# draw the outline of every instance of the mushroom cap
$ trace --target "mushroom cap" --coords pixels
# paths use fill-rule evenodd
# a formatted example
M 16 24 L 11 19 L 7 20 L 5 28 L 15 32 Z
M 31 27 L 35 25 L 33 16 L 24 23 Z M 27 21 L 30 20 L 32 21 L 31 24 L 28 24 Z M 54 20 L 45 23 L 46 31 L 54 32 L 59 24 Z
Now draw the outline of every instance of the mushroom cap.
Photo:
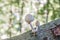
M 38 21 L 36 21 L 35 25 L 38 26 L 40 26 L 40 22 Z
M 27 14 L 25 17 L 25 21 L 30 24 L 34 19 L 34 18 L 31 14 Z

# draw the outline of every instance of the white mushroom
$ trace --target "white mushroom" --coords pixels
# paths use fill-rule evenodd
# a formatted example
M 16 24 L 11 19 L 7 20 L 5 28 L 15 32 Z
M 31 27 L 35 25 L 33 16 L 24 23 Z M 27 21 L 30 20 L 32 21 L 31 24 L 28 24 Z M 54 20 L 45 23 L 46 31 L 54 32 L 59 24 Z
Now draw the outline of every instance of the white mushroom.
M 35 25 L 38 26 L 40 26 L 40 22 L 38 21 L 36 21 Z
M 31 23 L 34 19 L 34 18 L 31 14 L 27 14 L 25 17 L 25 21 L 29 24 L 30 24 L 31 29 L 34 30 L 34 29 Z

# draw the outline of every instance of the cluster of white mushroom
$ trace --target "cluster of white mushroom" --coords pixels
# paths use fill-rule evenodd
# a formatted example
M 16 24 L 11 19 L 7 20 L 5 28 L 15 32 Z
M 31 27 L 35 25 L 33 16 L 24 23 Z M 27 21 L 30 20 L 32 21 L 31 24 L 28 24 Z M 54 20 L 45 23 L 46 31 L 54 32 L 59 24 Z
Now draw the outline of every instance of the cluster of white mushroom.
M 27 14 L 25 17 L 25 21 L 29 24 L 30 24 L 30 26 L 32 30 L 32 32 L 36 32 L 37 30 L 33 28 L 32 24 L 30 23 L 35 20 L 34 19 L 34 18 L 31 14 Z M 36 21 L 35 25 L 37 26 L 41 26 L 40 25 L 39 21 Z

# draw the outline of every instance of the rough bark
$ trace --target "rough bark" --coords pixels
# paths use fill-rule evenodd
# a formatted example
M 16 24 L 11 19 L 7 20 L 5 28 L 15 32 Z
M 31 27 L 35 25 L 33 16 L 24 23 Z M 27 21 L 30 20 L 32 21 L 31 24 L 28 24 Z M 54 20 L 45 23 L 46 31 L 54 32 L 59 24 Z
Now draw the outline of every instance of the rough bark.
M 31 30 L 25 33 L 22 34 L 11 38 L 11 40 L 43 40 L 43 38 L 46 38 L 47 36 L 48 40 L 55 40 L 54 37 L 53 37 L 52 32 L 50 31 L 50 29 L 56 27 L 56 25 L 55 24 L 57 24 L 57 25 L 60 24 L 60 19 L 49 22 L 49 23 L 42 25 L 39 27 L 38 31 L 39 30 L 37 36 L 31 36 L 30 32 L 31 33 Z M 9 38 L 4 40 L 10 40 Z M 56 23 L 54 24 L 54 23 Z

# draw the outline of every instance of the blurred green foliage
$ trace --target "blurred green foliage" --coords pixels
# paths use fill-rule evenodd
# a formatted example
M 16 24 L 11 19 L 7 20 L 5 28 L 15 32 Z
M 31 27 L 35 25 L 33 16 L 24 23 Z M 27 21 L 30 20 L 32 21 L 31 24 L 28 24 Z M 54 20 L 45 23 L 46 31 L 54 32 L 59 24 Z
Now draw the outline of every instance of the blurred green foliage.
M 59 4 L 60 0 L 54 0 L 52 2 L 50 2 L 51 0 L 48 1 L 47 4 L 44 5 L 44 7 L 43 7 L 40 10 L 39 9 L 37 13 L 38 13 L 38 15 L 43 15 L 46 14 L 44 11 L 47 10 L 49 12 L 48 14 L 50 14 L 50 11 L 52 11 L 52 15 L 48 17 L 52 17 L 48 19 L 55 20 L 56 18 L 60 18 L 60 3 Z M 57 6 L 55 7 L 55 6 Z M 53 3 L 52 3 L 53 2 Z M 56 4 L 56 5 L 55 5 Z M 58 7 L 59 6 L 59 7 Z M 56 8 L 57 7 L 57 8 Z

